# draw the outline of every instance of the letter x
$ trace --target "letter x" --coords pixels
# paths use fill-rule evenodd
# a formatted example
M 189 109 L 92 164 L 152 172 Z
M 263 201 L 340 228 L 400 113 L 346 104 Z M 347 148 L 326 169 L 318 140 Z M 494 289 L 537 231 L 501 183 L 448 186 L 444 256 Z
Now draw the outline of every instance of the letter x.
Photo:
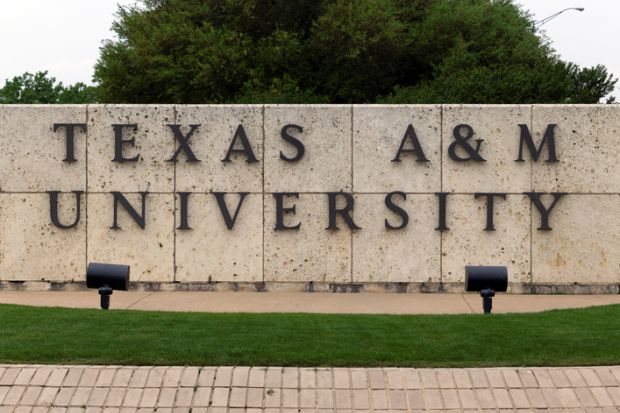
M 169 124 L 167 125 L 173 132 L 175 137 L 179 144 L 179 146 L 176 151 L 171 158 L 166 161 L 169 162 L 177 162 L 177 157 L 182 151 L 186 153 L 187 158 L 187 162 L 201 162 L 196 157 L 191 149 L 189 145 L 189 141 L 193 134 L 201 125 L 199 124 L 190 125 L 190 130 L 185 136 L 180 129 L 181 125 L 175 124 Z

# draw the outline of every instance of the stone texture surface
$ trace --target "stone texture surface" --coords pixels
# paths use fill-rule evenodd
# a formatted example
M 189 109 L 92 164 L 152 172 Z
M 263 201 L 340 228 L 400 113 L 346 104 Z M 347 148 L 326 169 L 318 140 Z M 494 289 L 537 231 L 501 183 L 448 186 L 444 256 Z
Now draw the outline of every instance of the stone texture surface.
M 7 105 L 0 107 L 0 257 L 0 289 L 79 289 L 81 284 L 69 283 L 59 287 L 55 281 L 82 280 L 87 260 L 131 263 L 133 281 L 145 281 L 137 287 L 149 289 L 149 282 L 184 282 L 151 286 L 166 289 L 319 290 L 414 291 L 459 290 L 465 264 L 507 264 L 514 292 L 617 292 L 620 268 L 614 254 L 620 241 L 616 239 L 620 187 L 615 166 L 619 155 L 620 108 L 610 105 L 348 105 Z M 363 230 L 352 232 L 340 221 L 341 231 L 327 231 L 327 192 L 352 191 L 357 202 L 353 216 Z M 140 230 L 124 211 L 119 212 L 123 230 L 111 232 L 113 198 L 109 191 L 122 191 L 137 205 L 138 191 L 149 191 L 146 230 Z M 525 162 L 517 162 L 521 124 L 527 125 L 537 146 L 549 124 L 555 124 L 558 163 L 546 163 L 546 148 L 536 163 L 526 149 Z M 454 162 L 448 154 L 457 124 L 470 124 L 476 133 L 469 142 L 483 138 L 480 154 L 487 162 Z M 61 220 L 66 223 L 73 217 L 70 191 L 83 190 L 82 220 L 76 228 L 62 230 L 51 226 L 47 191 L 62 190 Z M 522 192 L 568 192 L 551 215 L 552 232 L 537 231 L 539 215 Z M 234 230 L 227 230 L 211 195 L 212 191 L 249 193 Z M 382 202 L 387 191 L 408 192 L 409 228 L 399 231 L 385 231 L 383 220 L 399 221 Z M 297 205 L 297 215 L 287 216 L 286 222 L 302 222 L 301 231 L 275 231 L 275 203 L 272 193 L 278 191 L 299 192 L 300 199 L 287 198 L 286 205 Z M 126 157 L 141 154 L 138 162 L 114 163 L 114 124 L 138 123 L 137 133 L 126 132 L 125 139 L 135 138 L 135 146 L 123 145 Z M 169 125 L 175 123 L 187 134 L 190 125 L 201 124 L 189 142 L 200 163 L 188 163 L 182 152 L 177 163 L 167 162 L 179 146 Z M 412 154 L 403 155 L 400 163 L 392 162 L 409 124 L 413 126 L 429 163 L 418 163 Z M 238 126 L 242 124 L 258 162 L 249 165 L 241 154 L 233 155 L 231 163 L 222 163 Z M 89 131 L 75 133 L 75 163 L 65 163 L 65 130 L 53 131 L 53 123 L 85 123 Z M 292 123 L 304 127 L 303 133 L 292 132 L 305 146 L 305 157 L 294 164 L 280 159 L 280 153 L 291 157 L 296 149 L 281 137 L 282 127 Z M 474 200 L 474 192 L 507 192 L 508 200 L 495 199 L 496 232 L 485 232 L 485 199 Z M 180 220 L 175 205 L 175 191 L 192 192 L 190 212 L 191 231 L 174 231 Z M 436 191 L 451 192 L 448 203 L 448 232 L 438 235 Z
M 275 231 L 275 203 L 273 197 L 265 194 L 264 248 L 265 260 L 264 277 L 265 281 L 303 281 L 326 282 L 351 282 L 351 232 L 341 220 L 339 220 L 340 230 L 326 230 L 328 223 L 328 200 L 325 194 L 301 194 L 299 199 L 291 198 L 286 198 L 284 205 L 288 207 L 296 206 L 296 215 L 286 214 L 285 223 L 291 226 L 301 222 L 300 230 Z
M 351 138 L 351 105 L 265 105 L 265 161 L 265 192 L 300 192 L 351 191 L 351 177 Z M 288 157 L 294 156 L 296 152 L 293 146 L 281 138 L 281 129 L 287 124 L 294 124 L 303 127 L 303 133 L 290 131 L 305 147 L 304 157 L 297 162 L 287 162 L 279 158 L 281 152 Z
M 0 280 L 47 280 L 60 281 L 83 280 L 86 261 L 86 204 L 83 195 L 81 199 L 81 217 L 77 226 L 70 229 L 59 229 L 50 222 L 50 203 L 48 194 L 12 194 L 0 193 Z M 75 199 L 72 194 L 64 194 L 59 197 L 59 218 L 61 223 L 66 224 L 74 222 L 76 216 Z
M 374 195 L 356 195 L 355 222 L 363 229 L 353 234 L 353 282 L 371 282 L 380 280 L 386 282 L 439 282 L 440 266 L 439 262 L 440 252 L 440 233 L 434 230 L 434 225 L 437 221 L 436 195 L 418 195 L 408 194 L 404 201 L 399 197 L 394 197 L 394 202 L 407 211 L 409 218 L 408 226 L 400 230 L 390 230 L 385 228 L 386 218 L 392 226 L 399 226 L 402 222 L 400 218 L 385 207 L 385 195 L 372 194 Z
M 176 249 L 177 281 L 262 281 L 263 238 L 263 197 L 259 194 L 248 194 L 241 205 L 238 216 L 232 229 L 227 228 L 215 198 L 212 194 L 191 194 L 188 201 L 189 209 L 188 219 L 191 230 L 176 230 Z M 224 196 L 232 217 L 236 210 L 240 197 L 233 192 Z M 179 224 L 179 215 L 177 211 L 177 228 Z
M 89 212 L 87 240 L 88 244 L 88 262 L 107 262 L 127 264 L 131 266 L 131 281 L 172 281 L 174 273 L 173 263 L 174 235 L 174 200 L 172 194 L 149 194 L 146 199 L 146 208 L 145 229 L 141 229 L 119 204 L 118 211 L 118 223 L 121 229 L 117 230 L 110 229 L 113 223 L 113 208 L 114 202 L 111 194 L 89 194 L 88 199 L 88 208 Z M 141 212 L 140 194 L 124 194 L 136 211 Z
M 0 191 L 9 192 L 41 192 L 51 190 L 69 191 L 74 190 L 84 190 L 86 183 L 86 135 L 82 129 L 76 130 L 74 141 L 74 153 L 76 162 L 71 163 L 63 162 L 66 154 L 66 133 L 64 127 L 54 132 L 52 126 L 56 123 L 86 123 L 86 106 L 55 105 L 51 106 L 37 105 L 2 105 L 0 109 L 0 145 Z
M 200 125 L 190 139 L 190 145 L 195 155 L 201 162 L 195 163 L 187 162 L 184 154 L 179 155 L 176 167 L 176 191 L 207 192 L 211 191 L 234 192 L 262 192 L 263 127 L 262 105 L 198 105 L 196 106 L 177 106 L 176 124 L 183 125 L 182 132 L 188 133 L 192 124 Z M 225 158 L 239 125 L 242 125 L 254 154 L 258 162 L 249 164 L 243 154 L 235 153 L 230 157 L 231 162 L 226 163 L 221 161 Z M 242 148 L 241 141 L 237 141 L 234 149 Z
M 441 188 L 441 141 L 440 137 L 441 119 L 441 111 L 439 105 L 353 105 L 353 189 L 357 192 L 389 192 L 393 191 L 414 192 L 439 192 Z M 393 162 L 409 125 L 413 127 L 424 154 L 429 162 L 418 162 L 417 154 L 407 153 L 400 155 L 401 162 Z M 403 150 L 414 149 L 409 137 Z
M 536 105 L 533 108 L 533 136 L 538 144 L 541 140 L 548 124 L 558 124 L 555 128 L 556 151 L 559 162 L 550 164 L 542 161 L 533 162 L 533 186 L 537 191 L 546 192 L 557 191 L 575 193 L 620 193 L 620 183 L 616 166 L 617 160 L 620 156 L 620 110 L 613 105 Z M 545 150 L 543 159 L 547 159 Z
M 531 187 L 531 167 L 529 162 L 514 162 L 518 155 L 520 132 L 518 124 L 527 124 L 531 131 L 531 106 L 527 105 L 444 105 L 442 118 L 443 174 L 443 191 L 448 192 L 468 193 L 481 192 L 520 192 L 529 191 Z M 454 129 L 458 124 L 467 124 L 473 128 L 474 135 L 467 142 L 475 148 L 477 139 L 482 139 L 479 153 L 487 162 L 472 161 L 458 162 L 451 159 L 448 152 L 451 144 L 455 142 Z M 456 154 L 464 159 L 470 155 L 457 145 Z
M 519 194 L 508 194 L 506 200 L 497 197 L 494 202 L 494 221 L 495 231 L 485 231 L 487 208 L 485 198 L 474 199 L 474 195 L 449 195 L 447 203 L 447 225 L 450 229 L 442 233 L 442 282 L 464 282 L 465 265 L 507 265 L 510 282 L 528 282 L 530 278 L 530 201 L 526 196 Z
M 620 368 L 616 366 L 605 366 L 590 368 L 482 368 L 478 369 L 350 368 L 325 368 L 269 367 L 266 374 L 274 379 L 259 383 L 229 381 L 225 384 L 200 381 L 203 372 L 208 375 L 234 377 L 237 372 L 247 372 L 250 367 L 136 367 L 128 366 L 116 371 L 117 376 L 121 371 L 138 376 L 156 374 L 165 376 L 172 372 L 183 374 L 189 369 L 198 370 L 186 387 L 167 387 L 161 383 L 148 386 L 130 387 L 109 385 L 94 386 L 79 383 L 61 387 L 35 384 L 28 379 L 16 384 L 13 376 L 32 377 L 41 368 L 65 373 L 67 366 L 21 366 L 1 365 L 0 370 L 0 411 L 21 412 L 89 411 L 120 412 L 140 411 L 211 412 L 261 412 L 330 412 L 372 411 L 377 412 L 464 411 L 499 412 L 518 411 L 581 412 L 617 412 L 620 408 Z M 566 375 L 570 369 L 572 376 L 590 378 L 590 383 L 582 380 L 575 384 L 557 379 Z M 507 376 L 530 377 L 527 381 L 514 381 L 509 386 L 502 378 Z M 95 376 L 106 371 L 108 367 L 93 367 L 80 370 L 92 372 Z M 337 378 L 344 375 L 353 379 L 344 381 L 320 380 L 321 376 Z M 451 380 L 452 377 L 471 377 L 472 380 Z M 306 377 L 312 380 L 297 380 L 298 377 Z
M 166 161 L 172 156 L 176 147 L 173 134 L 166 125 L 175 122 L 174 107 L 163 105 L 88 105 L 88 112 L 88 192 L 106 192 L 110 191 L 133 192 L 143 191 L 156 192 L 172 192 L 174 188 L 174 164 Z M 115 134 L 112 124 L 138 124 L 136 133 L 129 129 L 124 129 L 123 140 L 134 139 L 134 146 L 127 144 L 123 145 L 123 157 L 130 158 L 139 155 L 138 162 L 112 162 L 115 156 Z
M 533 281 L 537 283 L 617 283 L 620 279 L 620 258 L 616 252 L 620 249 L 620 222 L 613 218 L 620 217 L 620 198 L 619 194 L 599 195 L 570 194 L 558 201 L 550 216 L 551 231 L 540 231 L 536 229 L 540 223 L 538 212 L 534 209 L 532 220 L 532 259 Z

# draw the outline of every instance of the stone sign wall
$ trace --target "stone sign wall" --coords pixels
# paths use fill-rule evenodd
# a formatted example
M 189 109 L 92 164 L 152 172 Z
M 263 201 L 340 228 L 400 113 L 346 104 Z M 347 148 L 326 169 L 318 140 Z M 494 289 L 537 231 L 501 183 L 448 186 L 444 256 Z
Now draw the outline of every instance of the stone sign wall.
M 137 288 L 180 289 L 455 291 L 462 290 L 465 265 L 507 265 L 512 292 L 617 292 L 620 281 L 620 107 L 611 105 L 480 105 L 242 105 L 135 105 L 31 106 L 0 106 L 0 288 L 82 288 L 87 262 L 129 263 Z

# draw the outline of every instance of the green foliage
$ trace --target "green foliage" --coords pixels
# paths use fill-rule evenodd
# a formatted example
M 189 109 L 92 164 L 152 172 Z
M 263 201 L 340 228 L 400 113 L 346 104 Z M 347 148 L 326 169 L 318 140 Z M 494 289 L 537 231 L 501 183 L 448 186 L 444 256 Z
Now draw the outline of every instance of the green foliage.
M 3 321 L 0 343 L 0 363 L 48 363 L 156 365 L 345 366 L 407 366 L 464 367 L 468 366 L 613 365 L 620 364 L 620 305 L 524 314 L 408 315 L 284 314 L 247 314 L 179 313 L 113 310 L 109 311 L 0 305 L 0 317 Z
M 616 81 L 603 66 L 584 68 L 560 60 L 535 28 L 533 21 L 510 0 L 142 0 L 140 5 L 120 7 L 113 28 L 119 40 L 105 42 L 96 66 L 94 79 L 100 83 L 101 100 L 111 102 L 152 103 L 347 103 L 437 103 L 595 103 L 612 91 Z
M 76 104 L 97 103 L 98 99 L 97 88 L 94 86 L 90 86 L 80 82 L 70 85 L 62 87 L 58 95 L 57 103 L 62 104 Z M 61 87 L 62 83 L 60 83 Z
M 0 90 L 0 104 L 73 104 L 92 103 L 97 101 L 96 91 L 95 87 L 86 85 L 80 82 L 65 87 L 62 82 L 56 83 L 56 78 L 48 76 L 48 71 L 44 71 L 33 74 L 27 72 L 6 81 L 4 86 Z
M 568 86 L 571 99 L 568 103 L 595 103 L 599 101 L 601 97 L 606 95 L 612 92 L 617 81 L 609 74 L 604 66 L 600 65 L 590 68 L 579 69 L 579 67 L 573 65 L 569 68 L 571 75 L 571 81 Z M 607 103 L 612 103 L 616 100 L 612 95 L 607 99 Z

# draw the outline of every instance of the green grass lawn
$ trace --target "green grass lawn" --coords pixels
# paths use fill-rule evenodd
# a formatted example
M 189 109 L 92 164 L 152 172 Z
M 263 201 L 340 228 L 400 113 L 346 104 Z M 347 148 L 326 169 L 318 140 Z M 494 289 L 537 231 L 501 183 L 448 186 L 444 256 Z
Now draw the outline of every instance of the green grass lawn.
M 601 365 L 620 364 L 620 305 L 614 305 L 572 310 L 561 310 L 530 314 L 456 315 L 414 315 L 408 316 L 376 315 L 268 314 L 226 314 L 88 310 L 0 305 L 0 363 L 58 363 L 164 365 L 261 365 L 304 366 L 526 366 Z

